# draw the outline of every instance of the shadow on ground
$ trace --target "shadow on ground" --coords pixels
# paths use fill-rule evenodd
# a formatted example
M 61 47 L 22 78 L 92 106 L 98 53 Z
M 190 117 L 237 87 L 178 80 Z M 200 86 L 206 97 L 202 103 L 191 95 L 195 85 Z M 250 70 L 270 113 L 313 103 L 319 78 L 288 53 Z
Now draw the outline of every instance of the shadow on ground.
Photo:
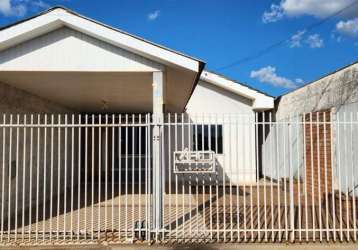
M 202 245 L 185 245 L 177 246 L 173 247 L 173 250 L 218 250 L 220 249 L 209 245 L 205 245 L 201 244 Z

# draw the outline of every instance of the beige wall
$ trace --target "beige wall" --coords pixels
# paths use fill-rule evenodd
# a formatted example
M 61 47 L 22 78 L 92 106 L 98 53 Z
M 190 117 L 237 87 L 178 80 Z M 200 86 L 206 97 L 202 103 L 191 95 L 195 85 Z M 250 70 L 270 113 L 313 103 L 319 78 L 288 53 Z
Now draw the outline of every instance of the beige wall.
M 51 143 L 50 139 L 51 133 L 51 129 L 47 127 L 45 137 L 44 128 L 40 129 L 39 140 L 38 142 L 38 130 L 29 128 L 25 129 L 22 127 L 5 128 L 3 126 L 0 130 L 0 141 L 1 145 L 0 160 L 0 197 L 4 210 L 4 215 L 6 219 L 9 209 L 11 214 L 15 213 L 16 199 L 17 198 L 18 213 L 22 208 L 22 204 L 24 200 L 25 208 L 29 206 L 30 195 L 33 205 L 36 198 L 36 190 L 38 190 L 39 203 L 42 203 L 44 196 L 44 189 L 47 189 L 45 201 L 50 197 L 50 161 L 51 157 L 50 153 Z M 34 114 L 34 123 L 37 123 L 37 115 L 41 114 L 41 123 L 44 124 L 44 114 L 58 114 L 73 113 L 72 111 L 55 103 L 20 90 L 0 82 L 0 107 L 1 113 L 0 118 L 0 122 L 3 123 L 3 114 L 6 114 L 6 123 L 9 124 L 11 113 L 13 116 L 12 124 L 17 124 L 17 116 L 19 113 L 19 123 L 24 124 L 24 114 L 27 114 L 27 123 L 30 124 L 30 115 Z M 59 173 L 57 169 L 58 156 L 56 151 L 53 158 L 54 168 L 53 174 L 54 178 L 53 183 L 53 187 L 57 186 L 57 177 Z M 62 146 L 60 160 L 64 162 L 64 147 Z M 54 131 L 54 142 L 57 142 L 57 131 Z M 36 177 L 39 176 L 39 185 L 36 187 Z M 31 139 L 32 132 L 32 155 L 30 151 Z M 24 150 L 26 154 L 26 161 L 23 160 Z M 52 118 L 48 115 L 48 124 Z M 37 150 L 39 147 L 39 159 L 37 156 Z M 47 149 L 46 155 L 43 148 Z M 54 121 L 57 122 L 57 115 Z M 43 180 L 46 175 L 46 182 Z M 18 152 L 18 158 L 15 157 Z M 10 141 L 10 133 L 11 135 L 11 144 Z M 29 182 L 32 178 L 32 183 Z M 10 170 L 12 173 L 10 177 Z M 11 200 L 10 204 L 7 202 Z M 61 180 L 64 175 L 62 174 Z
M 5 83 L 0 83 L 0 111 L 1 115 L 4 114 L 57 114 L 73 112 L 71 110 L 63 106 L 57 104 L 45 99 L 46 98 L 39 97 L 24 91 L 11 86 Z

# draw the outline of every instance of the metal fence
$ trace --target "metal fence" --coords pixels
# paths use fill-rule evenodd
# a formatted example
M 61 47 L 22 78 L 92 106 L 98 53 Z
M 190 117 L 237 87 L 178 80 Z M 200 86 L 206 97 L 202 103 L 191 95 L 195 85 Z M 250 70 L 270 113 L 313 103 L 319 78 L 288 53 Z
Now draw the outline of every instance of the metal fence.
M 0 244 L 32 245 L 45 244 L 106 243 L 137 242 L 160 243 L 216 242 L 353 241 L 357 240 L 357 162 L 358 114 L 353 113 L 337 115 L 328 111 L 289 116 L 287 119 L 275 120 L 272 113 L 259 113 L 243 115 L 209 115 L 167 114 L 162 117 L 154 117 L 150 114 L 140 115 L 3 115 L 0 125 Z

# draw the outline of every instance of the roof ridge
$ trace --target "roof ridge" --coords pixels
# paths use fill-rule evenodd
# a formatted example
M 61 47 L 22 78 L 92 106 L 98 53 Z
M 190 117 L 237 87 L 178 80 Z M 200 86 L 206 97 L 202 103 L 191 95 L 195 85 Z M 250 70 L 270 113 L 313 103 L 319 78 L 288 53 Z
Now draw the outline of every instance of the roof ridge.
M 177 51 L 160 44 L 151 41 L 123 30 L 104 23 L 78 13 L 75 11 L 66 7 L 59 5 L 52 7 L 45 10 L 27 18 L 22 19 L 18 21 L 2 27 L 0 27 L 0 31 L 4 30 L 11 27 L 22 23 L 40 16 L 51 12 L 57 9 L 61 9 L 69 13 L 85 19 L 89 21 L 93 22 L 104 27 L 108 28 L 121 33 L 142 41 L 158 47 L 177 54 L 190 59 L 198 61 L 202 63 L 206 63 L 202 60 L 192 56 L 190 56 L 182 52 Z

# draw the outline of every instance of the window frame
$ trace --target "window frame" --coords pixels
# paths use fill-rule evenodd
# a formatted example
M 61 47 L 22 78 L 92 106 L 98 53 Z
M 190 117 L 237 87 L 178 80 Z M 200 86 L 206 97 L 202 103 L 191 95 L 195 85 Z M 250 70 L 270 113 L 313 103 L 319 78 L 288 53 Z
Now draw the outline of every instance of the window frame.
M 216 155 L 224 155 L 224 125 L 222 124 L 212 124 L 205 123 L 201 124 L 192 124 L 191 129 L 192 133 L 191 131 L 192 137 L 191 135 L 192 141 L 192 151 L 206 151 L 211 150 L 212 152 L 213 150 Z M 196 130 L 195 128 L 200 128 L 201 131 L 204 128 L 204 139 L 205 137 L 205 126 L 207 126 L 207 132 L 208 130 L 207 138 L 209 138 L 209 129 L 210 127 L 210 131 L 213 131 L 215 136 L 217 130 L 217 138 L 220 138 L 220 134 L 221 136 L 221 147 L 219 141 L 219 139 L 217 139 L 217 146 L 215 141 L 215 139 L 213 143 L 210 139 L 210 143 L 209 145 L 209 139 L 207 141 L 208 145 L 207 149 L 206 150 L 205 143 L 205 138 L 204 140 L 204 144 L 205 145 L 200 145 L 201 142 L 199 143 L 199 134 L 197 135 L 199 131 L 199 129 Z M 210 144 L 213 145 L 214 144 L 215 149 L 209 146 Z M 202 137 L 203 132 L 200 132 L 200 137 Z M 213 133 L 211 132 L 210 133 L 210 134 L 213 139 Z M 196 138 L 198 138 L 198 143 L 196 143 Z M 220 131 L 219 126 L 220 128 L 221 126 L 221 134 Z M 199 146 L 199 144 L 201 147 L 201 150 Z

